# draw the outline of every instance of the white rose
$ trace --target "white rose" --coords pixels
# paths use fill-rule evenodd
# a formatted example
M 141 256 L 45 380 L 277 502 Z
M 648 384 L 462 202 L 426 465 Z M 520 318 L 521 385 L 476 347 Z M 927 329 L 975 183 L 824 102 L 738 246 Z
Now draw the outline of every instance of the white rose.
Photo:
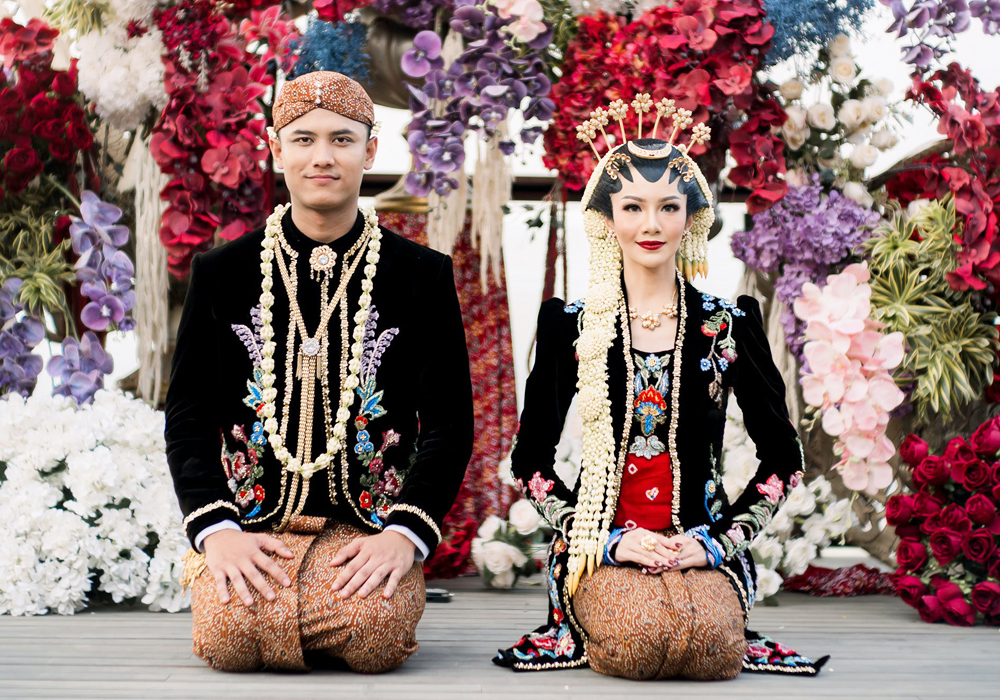
M 526 498 L 516 502 L 511 506 L 508 518 L 511 525 L 516 529 L 519 534 L 527 536 L 537 531 L 541 523 L 541 519 L 537 511 Z
M 906 213 L 908 218 L 911 218 L 915 216 L 925 207 L 930 204 L 930 200 L 926 199 L 918 199 L 912 201 L 907 207 Z
M 815 498 L 809 490 L 801 482 L 789 492 L 785 503 L 781 509 L 790 517 L 808 515 L 815 511 L 816 505 Z
M 816 557 L 817 551 L 816 545 L 804 538 L 797 538 L 789 543 L 785 549 L 785 556 L 783 560 L 783 570 L 786 576 L 794 576 L 803 573 L 808 565 Z
M 794 168 L 786 170 L 785 179 L 789 186 L 796 187 L 801 187 L 807 184 L 807 178 L 803 170 Z
M 757 567 L 757 587 L 755 601 L 759 602 L 777 593 L 783 582 L 782 578 L 776 571 Z
M 775 567 L 780 563 L 783 553 L 782 543 L 776 538 L 764 536 L 759 538 L 753 543 L 752 547 L 755 563 L 758 563 L 760 568 L 771 568 Z
M 826 131 L 834 129 L 836 125 L 836 116 L 831 105 L 827 104 L 817 104 L 810 107 L 807 113 L 810 126 Z
M 877 97 L 873 96 L 864 99 L 862 103 L 865 113 L 865 119 L 873 123 L 885 118 L 888 114 L 888 108 L 884 97 Z
M 501 483 L 508 486 L 516 486 L 516 484 L 511 471 L 511 456 L 509 452 L 508 454 L 498 465 L 498 478 Z
M 789 129 L 795 131 L 801 131 L 807 127 L 807 112 L 798 106 L 793 106 L 786 109 L 787 120 L 784 125 L 784 129 Z
M 854 147 L 849 156 L 849 160 L 854 167 L 862 170 L 874 164 L 878 157 L 879 153 L 878 149 L 870 145 L 859 145 Z
M 863 123 L 865 114 L 862 104 L 859 100 L 849 99 L 843 103 L 837 114 L 838 119 L 850 132 L 856 129 Z
M 834 81 L 843 84 L 849 84 L 853 83 L 856 73 L 856 65 L 853 59 L 844 57 L 845 58 L 837 58 L 832 61 L 830 65 L 830 74 Z
M 484 569 L 484 539 L 477 537 L 472 540 L 470 554 L 474 562 L 481 575 Z
M 845 141 L 855 146 L 865 144 L 868 142 L 873 127 L 869 124 L 863 123 L 861 127 L 846 137 Z
M 808 126 L 801 130 L 796 130 L 788 129 L 787 124 L 782 129 L 782 134 L 786 143 L 791 150 L 796 151 L 802 148 L 811 133 Z
M 787 537 L 792 528 L 793 524 L 792 520 L 784 512 L 779 510 L 770 521 L 764 531 L 765 533 L 774 535 L 780 538 Z
M 779 91 L 782 97 L 786 100 L 794 100 L 799 98 L 802 94 L 804 86 L 802 82 L 796 77 L 785 82 L 780 86 Z
M 493 574 L 490 581 L 490 586 L 495 588 L 504 589 L 509 589 L 513 587 L 516 579 L 516 572 L 512 569 L 507 569 L 507 570 Z
M 894 147 L 898 142 L 898 135 L 886 127 L 873 134 L 871 140 L 871 145 L 883 151 Z
M 823 547 L 829 544 L 830 540 L 829 533 L 826 526 L 826 522 L 823 514 L 815 513 L 803 522 L 802 526 L 803 536 L 818 547 Z
M 887 78 L 883 77 L 875 80 L 873 84 L 882 96 L 888 96 L 893 92 L 894 88 L 893 82 Z
M 874 202 L 873 198 L 865 187 L 861 183 L 850 181 L 845 184 L 843 190 L 843 195 L 848 198 L 865 207 L 870 207 Z
M 851 50 L 850 39 L 846 34 L 842 33 L 838 34 L 829 42 L 827 47 L 829 52 L 832 57 L 843 57 L 849 55 Z
M 829 482 L 823 475 L 818 476 L 809 483 L 809 487 L 818 501 L 822 502 L 827 500 L 830 496 L 832 492 L 832 488 Z
M 515 547 L 504 542 L 493 540 L 484 543 L 483 548 L 484 565 L 490 572 L 495 574 L 523 566 L 527 559 L 526 555 Z
M 845 534 L 854 525 L 854 516 L 852 507 L 849 499 L 842 499 L 826 507 L 824 514 L 824 518 L 827 530 L 834 536 L 839 536 Z
M 503 527 L 504 529 L 505 521 L 495 515 L 489 515 L 484 521 L 479 528 L 477 533 L 479 537 L 485 540 L 492 540 Z

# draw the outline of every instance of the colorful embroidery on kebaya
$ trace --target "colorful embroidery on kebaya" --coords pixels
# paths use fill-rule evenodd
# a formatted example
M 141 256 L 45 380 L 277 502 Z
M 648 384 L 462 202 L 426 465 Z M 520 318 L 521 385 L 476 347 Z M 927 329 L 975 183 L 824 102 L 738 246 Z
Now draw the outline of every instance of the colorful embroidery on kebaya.
M 716 311 L 701 327 L 702 334 L 712 339 L 709 354 L 700 360 L 701 371 L 713 372 L 714 376 L 709 386 L 709 395 L 718 406 L 722 406 L 722 375 L 737 358 L 736 344 L 732 334 L 733 317 L 743 317 L 745 313 L 730 301 L 703 294 L 703 309 L 710 312 Z
M 646 354 L 635 353 L 633 359 L 635 367 L 634 389 L 636 397 L 634 401 L 634 419 L 642 431 L 642 435 L 635 436 L 628 452 L 635 456 L 647 459 L 651 459 L 665 452 L 667 448 L 661 440 L 652 433 L 667 420 L 667 404 L 664 398 L 670 385 L 670 379 L 668 370 L 669 362 L 668 355 Z
M 360 400 L 359 412 L 354 422 L 357 433 L 354 451 L 367 471 L 361 478 L 362 490 L 358 504 L 375 525 L 383 525 L 391 507 L 399 496 L 408 467 L 385 464 L 386 452 L 391 448 L 400 444 L 401 436 L 394 430 L 390 429 L 382 432 L 380 445 L 377 450 L 372 439 L 371 422 L 386 415 L 387 411 L 381 404 L 384 392 L 377 388 L 376 380 L 383 356 L 399 332 L 399 328 L 390 328 L 379 334 L 377 330 L 379 315 L 376 307 L 372 304 L 365 328 L 359 383 L 356 392 Z
M 244 447 L 231 452 L 220 430 L 221 448 L 221 461 L 228 485 L 241 509 L 248 510 L 242 517 L 247 518 L 255 516 L 260 510 L 265 497 L 265 489 L 256 481 L 263 476 L 263 468 L 260 461 L 266 447 L 262 423 L 256 422 L 249 438 L 242 426 L 234 425 L 231 431 L 232 437 Z

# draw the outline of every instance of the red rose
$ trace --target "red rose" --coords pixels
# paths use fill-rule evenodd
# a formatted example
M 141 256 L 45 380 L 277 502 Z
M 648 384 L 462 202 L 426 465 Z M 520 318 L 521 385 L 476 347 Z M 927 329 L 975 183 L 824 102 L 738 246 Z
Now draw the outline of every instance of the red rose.
M 910 434 L 904 440 L 899 448 L 899 453 L 904 462 L 912 468 L 918 465 L 922 460 L 928 456 L 929 450 L 927 443 L 916 435 Z
M 939 529 L 932 533 L 929 539 L 929 546 L 932 553 L 940 565 L 944 566 L 953 560 L 961 550 L 962 545 L 965 539 L 963 535 L 957 532 L 945 529 Z
M 33 149 L 27 148 L 15 148 L 8 152 L 3 161 L 4 169 L 10 174 L 17 175 L 21 179 L 25 179 L 30 180 L 42 170 L 42 163 L 37 154 Z
M 915 571 L 923 567 L 929 559 L 925 545 L 917 539 L 902 539 L 897 549 L 896 556 L 900 567 L 907 571 Z
M 70 145 L 65 141 L 61 139 L 54 139 L 49 145 L 49 149 L 52 156 L 57 160 L 65 162 L 69 162 L 75 157 L 76 153 Z
M 928 520 L 931 531 L 944 528 L 964 535 L 972 531 L 972 523 L 967 514 L 964 508 L 954 503 L 950 503 L 942 509 L 940 513 Z
M 969 491 L 976 491 L 988 486 L 990 480 L 991 468 L 987 463 L 981 460 L 975 460 L 967 462 L 953 462 L 951 474 L 953 479 L 957 482 L 965 486 Z
M 996 552 L 990 560 L 987 566 L 987 573 L 990 578 L 996 579 L 1000 579 L 1000 552 Z
M 991 484 L 995 487 L 1000 485 L 1000 462 L 994 462 L 991 472 Z
M 971 437 L 971 443 L 973 448 L 978 453 L 985 458 L 994 458 L 1000 449 L 1000 416 L 991 419 L 980 426 Z
M 48 120 L 56 117 L 57 113 L 58 105 L 56 101 L 48 97 L 43 93 L 39 93 L 30 101 L 31 112 L 37 120 L 42 121 Z
M 912 496 L 899 494 L 893 496 L 888 500 L 886 508 L 886 515 L 888 523 L 895 526 L 907 524 L 913 518 L 913 501 Z
M 971 626 L 975 623 L 976 615 L 976 611 L 963 596 L 953 598 L 943 603 L 942 608 L 944 618 L 947 623 L 954 626 Z
M 994 582 L 982 581 L 973 586 L 971 593 L 971 601 L 974 608 L 984 615 L 1000 615 L 1000 585 Z
M 985 529 L 978 529 L 970 534 L 962 546 L 962 550 L 970 560 L 980 563 L 986 562 L 996 551 L 996 546 L 992 533 Z
M 916 607 L 922 620 L 929 623 L 933 623 L 942 619 L 943 614 L 941 602 L 936 596 L 930 595 L 926 595 L 921 597 Z
M 938 513 L 944 504 L 942 497 L 922 491 L 913 498 L 913 505 L 915 513 L 918 517 L 928 518 Z
M 936 597 L 943 602 L 959 597 L 962 597 L 963 593 L 957 584 L 942 576 L 936 576 L 931 579 L 931 586 L 933 587 Z
M 17 120 L 16 116 L 10 115 L 0 115 L 0 141 L 17 132 Z
M 921 597 L 926 593 L 927 589 L 926 585 L 917 577 L 906 575 L 896 576 L 894 580 L 895 589 L 900 598 L 908 605 L 912 607 L 916 607 Z
M 0 92 L 0 115 L 11 115 L 16 113 L 20 110 L 24 103 L 24 98 L 18 91 L 12 88 L 3 88 Z
M 996 507 L 987 496 L 980 494 L 975 494 L 969 498 L 965 505 L 965 509 L 970 519 L 975 523 L 981 525 L 986 525 L 992 522 L 996 516 L 997 512 Z
M 966 462 L 976 460 L 977 456 L 971 446 L 961 437 L 956 437 L 949 442 L 944 454 L 945 461 L 959 461 Z
M 85 150 L 89 148 L 93 142 L 93 135 L 89 129 L 83 124 L 78 122 L 70 122 L 66 128 L 66 138 L 73 147 L 78 150 Z
M 66 72 L 59 72 L 56 76 L 52 84 L 52 90 L 63 98 L 70 98 L 76 93 L 77 87 L 75 79 Z
M 64 125 L 60 122 L 56 120 L 47 120 L 36 124 L 33 129 L 33 135 L 38 138 L 48 141 L 54 140 L 60 137 L 64 130 Z
M 939 485 L 945 483 L 950 477 L 949 467 L 942 457 L 931 455 L 922 460 L 918 466 L 914 469 L 913 478 L 914 482 L 918 487 L 922 487 L 926 485 Z

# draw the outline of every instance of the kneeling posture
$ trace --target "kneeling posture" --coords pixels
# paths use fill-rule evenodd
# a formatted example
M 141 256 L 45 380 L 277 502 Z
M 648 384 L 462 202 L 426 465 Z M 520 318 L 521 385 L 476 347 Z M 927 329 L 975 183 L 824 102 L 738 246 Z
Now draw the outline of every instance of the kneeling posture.
M 440 527 L 458 492 L 473 445 L 472 392 L 463 325 L 449 258 L 380 228 L 374 210 L 357 210 L 363 170 L 372 167 L 377 145 L 373 103 L 360 85 L 338 73 L 315 72 L 284 84 L 275 101 L 269 145 L 291 196 L 291 206 L 278 206 L 263 228 L 194 258 L 167 397 L 166 438 L 169 463 L 193 548 L 185 562 L 185 578 L 192 588 L 194 652 L 216 669 L 239 671 L 268 669 L 307 670 L 313 655 L 334 657 L 358 672 L 383 672 L 400 666 L 417 648 L 415 629 L 425 606 L 424 584 L 419 562 L 430 556 L 441 539 Z
M 583 196 L 584 219 L 591 250 L 588 297 L 567 306 L 558 298 L 544 302 L 539 315 L 535 365 L 527 381 L 523 413 L 511 461 L 514 476 L 556 533 L 547 560 L 548 622 L 493 658 L 497 664 L 521 671 L 589 665 L 600 673 L 635 679 L 685 678 L 703 680 L 733 679 L 743 670 L 816 674 L 820 665 L 745 629 L 755 592 L 755 572 L 748 545 L 766 524 L 803 472 L 801 446 L 786 411 L 782 379 L 771 358 L 758 303 L 746 295 L 734 303 L 698 291 L 688 279 L 705 271 L 707 238 L 714 220 L 711 189 L 687 150 L 709 140 L 709 128 L 696 124 L 687 143 L 674 143 L 692 123 L 691 114 L 664 99 L 646 119 L 653 123 L 652 138 L 621 141 L 599 161 Z M 723 489 L 719 467 L 729 392 L 735 393 L 761 462 L 758 473 L 732 503 Z M 555 450 L 574 394 L 583 423 L 583 456 L 578 482 L 570 489 L 553 470 Z M 581 140 L 609 144 L 604 127 L 627 118 L 628 107 L 618 101 L 580 127 Z M 649 95 L 639 95 L 631 105 L 640 118 L 653 107 Z M 669 121 L 668 139 L 656 139 L 657 128 Z

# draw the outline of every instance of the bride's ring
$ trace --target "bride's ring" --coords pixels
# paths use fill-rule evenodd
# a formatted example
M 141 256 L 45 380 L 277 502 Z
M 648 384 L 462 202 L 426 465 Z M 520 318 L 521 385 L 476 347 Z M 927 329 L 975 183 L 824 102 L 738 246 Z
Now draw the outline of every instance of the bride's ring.
M 651 535 L 646 535 L 640 542 L 640 546 L 643 550 L 648 551 L 654 551 L 658 543 L 657 539 Z

